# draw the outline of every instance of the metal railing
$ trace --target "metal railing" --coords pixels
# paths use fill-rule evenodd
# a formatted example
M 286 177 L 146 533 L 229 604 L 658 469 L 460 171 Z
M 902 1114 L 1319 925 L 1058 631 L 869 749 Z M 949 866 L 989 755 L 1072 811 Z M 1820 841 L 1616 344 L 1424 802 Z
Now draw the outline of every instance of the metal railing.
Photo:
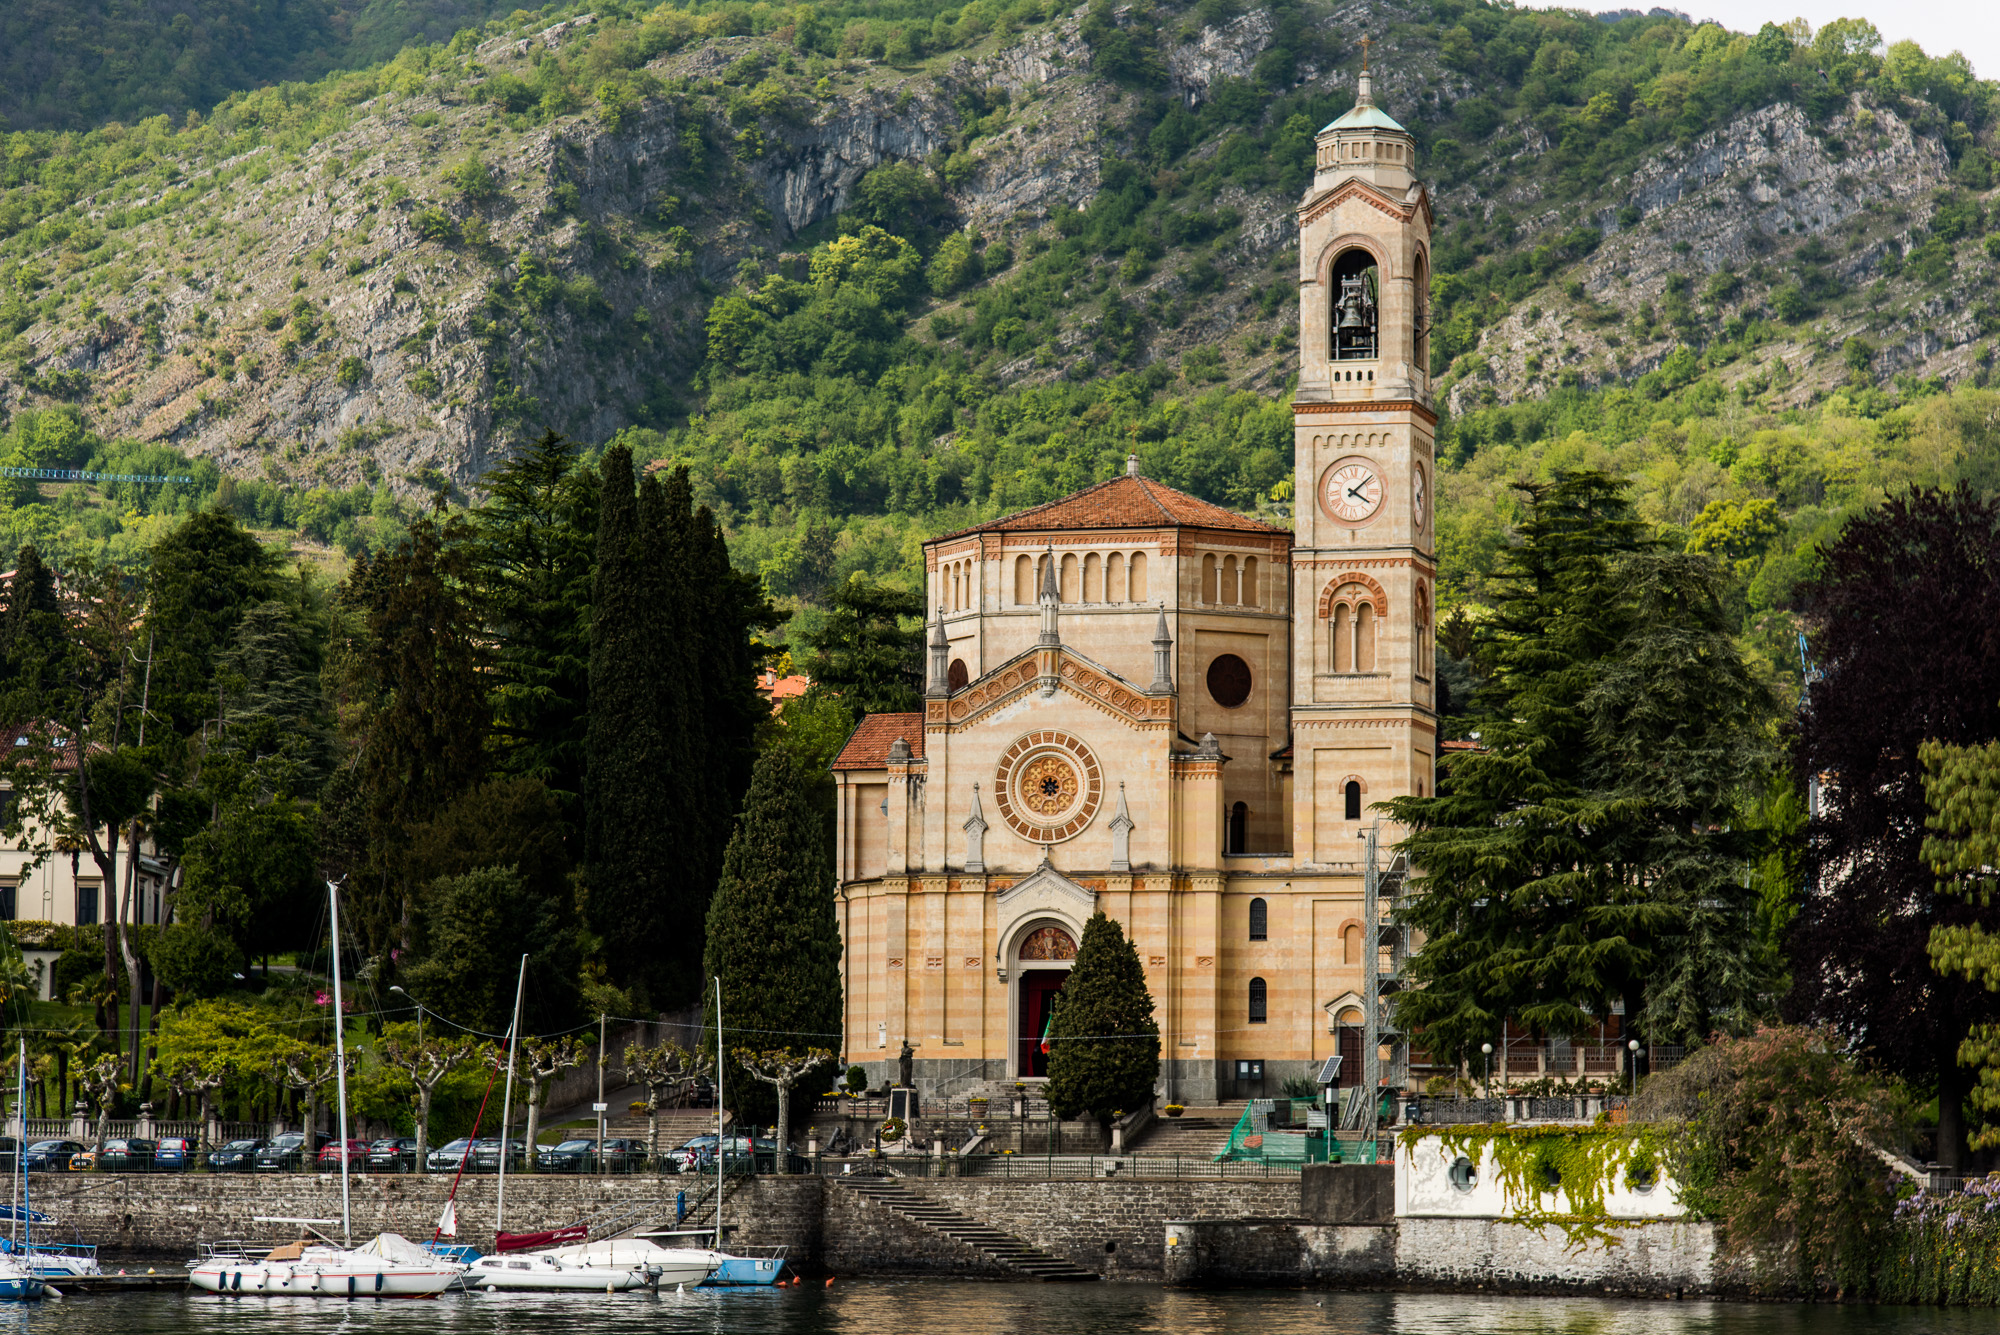
M 815 1165 L 819 1175 L 827 1178 L 897 1176 L 916 1178 L 969 1177 L 1033 1180 L 1216 1180 L 1297 1179 L 1304 1166 L 1303 1160 L 1287 1160 L 1219 1162 L 1205 1157 L 998 1154 L 951 1157 L 822 1158 Z

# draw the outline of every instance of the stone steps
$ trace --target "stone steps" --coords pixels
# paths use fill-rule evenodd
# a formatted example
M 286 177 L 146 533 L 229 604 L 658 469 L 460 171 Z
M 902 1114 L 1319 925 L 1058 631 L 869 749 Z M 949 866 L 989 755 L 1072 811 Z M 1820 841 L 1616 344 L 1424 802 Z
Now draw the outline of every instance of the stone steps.
M 1128 1152 L 1146 1156 L 1173 1156 L 1191 1158 L 1211 1158 L 1222 1152 L 1241 1114 L 1241 1109 L 1219 1108 L 1190 1109 L 1179 1118 L 1157 1117 L 1143 1135 L 1128 1148 Z
M 899 1214 L 913 1222 L 978 1251 L 1002 1267 L 1028 1278 L 1046 1282 L 1072 1282 L 1096 1280 L 1101 1277 L 988 1225 L 908 1191 L 901 1183 L 881 1178 L 844 1178 L 834 1179 L 856 1193 Z

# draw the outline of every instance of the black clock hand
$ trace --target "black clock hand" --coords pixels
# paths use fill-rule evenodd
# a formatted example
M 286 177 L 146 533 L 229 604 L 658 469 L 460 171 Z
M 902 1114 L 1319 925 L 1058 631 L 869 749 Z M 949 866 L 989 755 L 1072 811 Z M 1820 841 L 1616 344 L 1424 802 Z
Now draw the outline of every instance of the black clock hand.
M 1347 495 L 1356 499 L 1365 501 L 1366 497 L 1360 494 L 1360 488 L 1366 485 L 1365 482 L 1347 489 Z

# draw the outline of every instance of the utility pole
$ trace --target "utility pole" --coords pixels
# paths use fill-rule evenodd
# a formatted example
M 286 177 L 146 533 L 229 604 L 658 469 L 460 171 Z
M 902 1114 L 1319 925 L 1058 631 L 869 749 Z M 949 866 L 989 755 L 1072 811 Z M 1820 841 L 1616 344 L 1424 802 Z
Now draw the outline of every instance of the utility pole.
M 1349 1122 L 1358 1125 L 1372 1150 L 1378 1143 L 1382 1118 L 1380 1104 L 1385 1086 L 1398 1097 L 1407 1081 L 1408 1044 L 1392 1017 L 1389 1000 L 1402 985 L 1400 972 L 1407 955 L 1407 933 L 1393 912 L 1405 884 L 1407 863 L 1404 855 L 1396 854 L 1386 871 L 1379 866 L 1379 820 L 1360 836 L 1363 840 L 1364 907 L 1363 1106 Z M 1385 946 L 1389 952 L 1388 969 L 1383 968 L 1382 953 Z M 1391 1050 L 1386 1065 L 1380 1052 L 1385 1045 Z M 1371 1162 L 1381 1159 L 1378 1150 Z

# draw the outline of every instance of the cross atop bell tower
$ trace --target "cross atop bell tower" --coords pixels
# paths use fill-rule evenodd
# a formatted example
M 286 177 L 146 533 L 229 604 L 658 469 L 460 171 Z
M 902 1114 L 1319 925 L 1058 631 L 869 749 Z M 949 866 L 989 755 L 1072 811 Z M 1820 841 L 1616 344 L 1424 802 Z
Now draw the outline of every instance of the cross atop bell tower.
M 1321 864 L 1351 861 L 1364 810 L 1388 797 L 1433 793 L 1436 735 L 1432 626 L 1435 562 L 1431 508 L 1435 424 L 1429 371 L 1430 201 L 1417 176 L 1414 139 L 1375 99 L 1366 39 L 1354 106 L 1315 136 L 1315 177 L 1299 207 L 1300 368 L 1294 404 L 1296 477 L 1292 721 L 1297 752 L 1293 846 Z

